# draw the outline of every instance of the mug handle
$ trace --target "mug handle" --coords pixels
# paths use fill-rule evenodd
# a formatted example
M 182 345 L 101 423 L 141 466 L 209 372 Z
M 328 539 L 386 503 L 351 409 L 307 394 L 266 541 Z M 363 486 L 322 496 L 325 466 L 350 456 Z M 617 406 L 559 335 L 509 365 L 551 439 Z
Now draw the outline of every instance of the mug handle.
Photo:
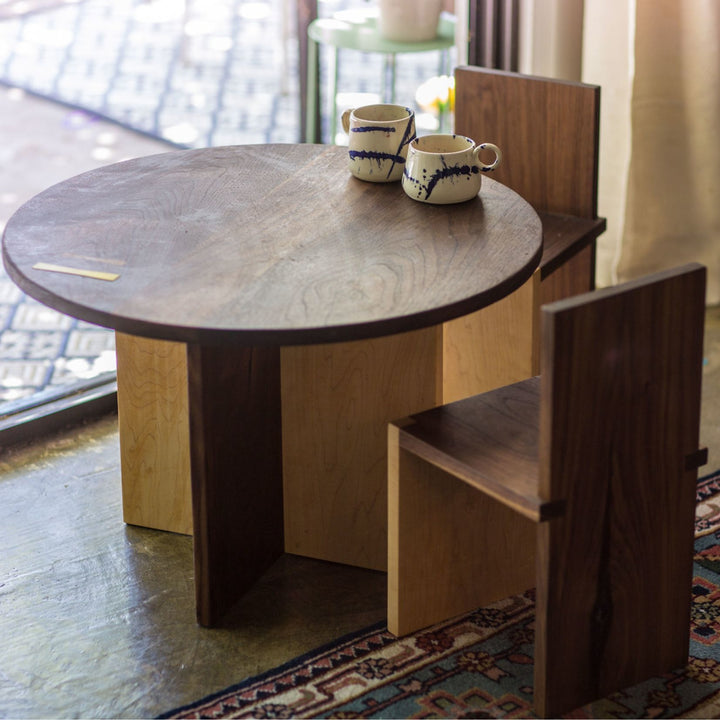
M 350 116 L 354 109 L 346 109 L 341 116 L 341 122 L 343 129 L 346 134 L 349 134 L 350 130 Z
M 474 149 L 473 154 L 477 163 L 482 171 L 486 172 L 493 170 L 501 163 L 502 157 L 502 153 L 499 147 L 492 143 L 481 143 Z M 495 161 L 488 165 L 482 162 L 479 157 L 480 152 L 486 149 L 491 150 L 495 155 Z

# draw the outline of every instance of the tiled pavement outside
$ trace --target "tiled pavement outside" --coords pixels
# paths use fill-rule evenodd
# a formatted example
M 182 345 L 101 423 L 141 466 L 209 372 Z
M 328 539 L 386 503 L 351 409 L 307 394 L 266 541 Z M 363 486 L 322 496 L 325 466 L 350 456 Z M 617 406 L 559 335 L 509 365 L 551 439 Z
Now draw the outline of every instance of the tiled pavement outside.
M 180 146 L 195 147 L 268 142 L 298 142 L 299 134 L 298 54 L 293 0 L 186 0 L 129 0 L 89 0 L 51 3 L 39 0 L 42 10 L 0 20 L 0 80 L 11 94 L 14 86 L 62 102 L 57 138 L 68 138 L 67 128 L 91 126 L 103 118 Z M 114 333 L 53 312 L 26 296 L 0 270 L 0 411 L 38 393 L 114 370 Z M 382 58 L 351 51 L 341 51 L 339 66 L 339 104 L 344 107 L 375 101 L 380 93 Z M 425 53 L 397 58 L 397 101 L 413 104 L 416 87 L 437 73 L 438 53 Z M 29 199 L 16 191 L 15 180 L 26 169 L 8 165 L 0 170 L 1 227 L 13 205 Z M 319 14 L 324 17 L 339 11 L 373 7 L 368 0 L 320 0 Z M 32 8 L 32 2 L 0 1 L 0 7 Z M 2 144 L 5 155 L 13 140 L 4 121 Z M 48 174 L 48 183 L 35 192 L 63 178 Z M 68 168 L 67 177 L 87 168 Z M 159 144 L 146 152 L 158 152 L 167 148 Z M 326 50 L 321 53 L 321 70 L 325 69 Z M 14 133 L 28 132 L 21 124 Z M 42 166 L 32 170 L 43 175 Z

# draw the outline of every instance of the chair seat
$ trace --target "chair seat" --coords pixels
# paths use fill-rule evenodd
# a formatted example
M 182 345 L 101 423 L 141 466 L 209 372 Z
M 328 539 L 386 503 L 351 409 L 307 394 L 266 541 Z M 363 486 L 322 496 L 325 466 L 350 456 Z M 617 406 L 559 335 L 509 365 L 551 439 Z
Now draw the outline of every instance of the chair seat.
M 586 248 L 591 247 L 600 234 L 606 230 L 606 218 L 585 218 L 541 211 L 538 213 L 541 219 L 543 228 L 543 253 L 540 265 L 541 281 L 545 279 L 556 270 L 560 268 L 572 258 Z
M 538 458 L 538 426 L 540 395 L 540 379 L 536 377 L 417 414 L 398 422 L 400 446 L 510 507 L 526 517 L 537 522 L 562 514 L 564 501 L 545 502 L 539 495 Z

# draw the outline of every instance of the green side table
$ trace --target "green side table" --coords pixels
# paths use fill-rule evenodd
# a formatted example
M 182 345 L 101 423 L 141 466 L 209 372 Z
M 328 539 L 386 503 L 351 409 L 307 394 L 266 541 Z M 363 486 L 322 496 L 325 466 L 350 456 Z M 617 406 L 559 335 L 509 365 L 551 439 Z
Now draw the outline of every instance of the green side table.
M 318 18 L 308 25 L 308 62 L 306 142 L 317 142 L 321 140 L 320 129 L 316 125 L 317 110 L 319 101 L 318 74 L 319 44 L 332 47 L 331 88 L 332 105 L 331 114 L 331 126 L 333 134 L 337 126 L 337 108 L 336 101 L 338 77 L 338 53 L 341 48 L 370 53 L 378 53 L 384 55 L 384 68 L 382 90 L 383 102 L 395 103 L 396 58 L 397 54 L 440 51 L 439 75 L 449 74 L 449 51 L 455 41 L 455 16 L 445 12 L 441 14 L 436 39 L 420 42 L 395 42 L 383 38 L 378 29 L 377 11 L 353 10 L 339 13 L 329 18 Z

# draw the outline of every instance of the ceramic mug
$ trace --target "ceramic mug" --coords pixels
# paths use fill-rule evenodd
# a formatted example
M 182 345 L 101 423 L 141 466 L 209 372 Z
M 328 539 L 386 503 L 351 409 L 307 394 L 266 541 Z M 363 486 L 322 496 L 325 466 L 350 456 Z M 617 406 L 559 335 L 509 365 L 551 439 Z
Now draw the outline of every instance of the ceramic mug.
M 410 142 L 415 138 L 415 116 L 413 110 L 404 106 L 389 104 L 375 104 L 345 111 L 341 117 L 343 129 L 349 135 L 348 152 L 349 171 L 356 177 L 364 181 L 377 182 L 391 182 L 401 180 Z
M 463 202 L 475 198 L 480 190 L 483 173 L 493 170 L 500 164 L 502 157 L 500 149 L 492 143 L 483 143 L 476 145 L 472 139 L 462 135 L 446 134 L 435 134 L 416 138 L 410 145 L 402 181 L 403 188 L 408 196 L 419 201 L 434 204 L 447 204 Z M 483 150 L 494 152 L 495 158 L 491 164 L 485 164 L 478 157 Z

